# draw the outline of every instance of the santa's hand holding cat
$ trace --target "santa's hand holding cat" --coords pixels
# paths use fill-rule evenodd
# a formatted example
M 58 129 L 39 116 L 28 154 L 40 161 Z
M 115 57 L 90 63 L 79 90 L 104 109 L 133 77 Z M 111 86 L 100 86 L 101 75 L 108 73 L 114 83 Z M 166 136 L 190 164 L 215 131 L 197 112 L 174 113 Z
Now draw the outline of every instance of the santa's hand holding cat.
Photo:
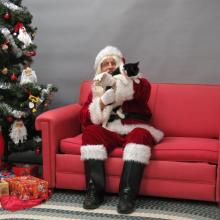
M 101 97 L 107 89 L 109 87 L 113 87 L 115 83 L 115 79 L 112 76 L 112 75 L 106 72 L 105 72 L 98 74 L 94 77 L 92 87 L 93 97 Z

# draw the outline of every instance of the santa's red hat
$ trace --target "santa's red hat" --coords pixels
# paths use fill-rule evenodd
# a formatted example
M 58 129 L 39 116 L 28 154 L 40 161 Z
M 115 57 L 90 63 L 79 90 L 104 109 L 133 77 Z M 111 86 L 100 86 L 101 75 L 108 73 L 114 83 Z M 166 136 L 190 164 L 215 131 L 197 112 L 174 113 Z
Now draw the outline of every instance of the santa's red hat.
M 107 58 L 111 57 L 112 58 L 116 61 L 116 66 L 118 67 L 121 65 L 119 64 L 124 64 L 125 60 L 122 53 L 118 48 L 111 46 L 107 46 L 101 50 L 97 55 L 95 59 L 94 69 L 96 74 L 100 73 L 101 71 L 101 65 L 103 61 Z
M 23 23 L 19 22 L 17 22 L 14 27 L 14 33 L 18 33 L 20 31 L 18 30 L 24 27 Z

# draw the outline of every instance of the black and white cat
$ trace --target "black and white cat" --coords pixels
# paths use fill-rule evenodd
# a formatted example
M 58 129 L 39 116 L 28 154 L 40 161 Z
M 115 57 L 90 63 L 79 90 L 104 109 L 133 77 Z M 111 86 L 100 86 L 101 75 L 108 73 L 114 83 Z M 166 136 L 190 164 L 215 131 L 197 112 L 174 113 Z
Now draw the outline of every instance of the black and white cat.
M 120 66 L 110 74 L 113 76 L 118 75 L 118 74 L 122 74 L 122 71 L 126 71 L 128 76 L 130 77 L 138 75 L 139 71 L 139 62 L 135 62 L 137 63 L 130 63 L 124 64 Z
M 128 63 L 120 66 L 115 70 L 111 73 L 112 76 L 117 78 L 117 74 L 118 75 L 120 74 L 125 76 L 128 77 L 133 80 L 137 83 L 139 83 L 138 77 L 140 77 L 139 68 L 139 62 L 135 62 L 137 63 Z
M 113 89 L 115 93 L 115 101 L 113 104 L 106 106 L 104 110 L 103 111 L 104 121 L 102 125 L 104 127 L 106 127 L 111 115 L 111 118 L 117 118 L 124 119 L 125 117 L 121 108 L 121 106 L 125 100 L 132 100 L 134 91 L 133 90 L 133 82 L 139 83 L 140 82 L 139 77 L 140 77 L 139 68 L 139 62 L 135 62 L 137 63 L 129 63 L 122 65 L 110 74 L 106 74 L 109 76 L 99 76 L 103 80 L 101 80 L 104 87 L 105 86 L 105 90 L 109 89 Z M 112 83 L 106 86 L 106 81 L 110 82 Z M 104 85 L 104 81 L 105 81 L 105 85 Z M 108 77 L 108 80 L 106 80 L 107 78 Z M 105 74 L 107 73 L 102 73 Z

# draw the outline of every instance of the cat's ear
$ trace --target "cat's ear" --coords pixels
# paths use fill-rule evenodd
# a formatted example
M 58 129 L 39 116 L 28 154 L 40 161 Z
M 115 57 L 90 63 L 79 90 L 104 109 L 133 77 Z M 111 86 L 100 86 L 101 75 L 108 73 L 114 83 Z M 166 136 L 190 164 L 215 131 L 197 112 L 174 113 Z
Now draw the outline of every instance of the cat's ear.
M 140 62 L 141 61 L 139 61 L 134 64 L 137 66 L 138 66 Z

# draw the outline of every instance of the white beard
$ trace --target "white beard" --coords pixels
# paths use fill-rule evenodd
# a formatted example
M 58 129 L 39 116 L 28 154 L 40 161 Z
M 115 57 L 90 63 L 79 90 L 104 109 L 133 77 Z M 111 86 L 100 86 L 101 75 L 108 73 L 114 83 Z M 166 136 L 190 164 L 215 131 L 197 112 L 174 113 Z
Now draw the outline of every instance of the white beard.
M 18 39 L 19 40 L 24 43 L 24 48 L 25 48 L 31 44 L 32 44 L 32 42 L 31 38 L 28 33 L 27 33 L 25 28 L 24 27 L 19 29 L 19 33 L 17 37 Z
M 26 127 L 25 127 L 23 122 L 21 121 L 16 120 L 16 122 L 15 120 L 11 127 L 10 137 L 15 144 L 19 144 L 19 142 L 23 143 L 26 139 L 27 141 L 27 131 Z
M 20 83 L 20 85 L 23 85 L 29 83 L 37 83 L 37 77 L 35 71 L 31 69 L 28 70 L 31 72 L 27 73 L 27 71 L 25 68 L 22 72 Z

